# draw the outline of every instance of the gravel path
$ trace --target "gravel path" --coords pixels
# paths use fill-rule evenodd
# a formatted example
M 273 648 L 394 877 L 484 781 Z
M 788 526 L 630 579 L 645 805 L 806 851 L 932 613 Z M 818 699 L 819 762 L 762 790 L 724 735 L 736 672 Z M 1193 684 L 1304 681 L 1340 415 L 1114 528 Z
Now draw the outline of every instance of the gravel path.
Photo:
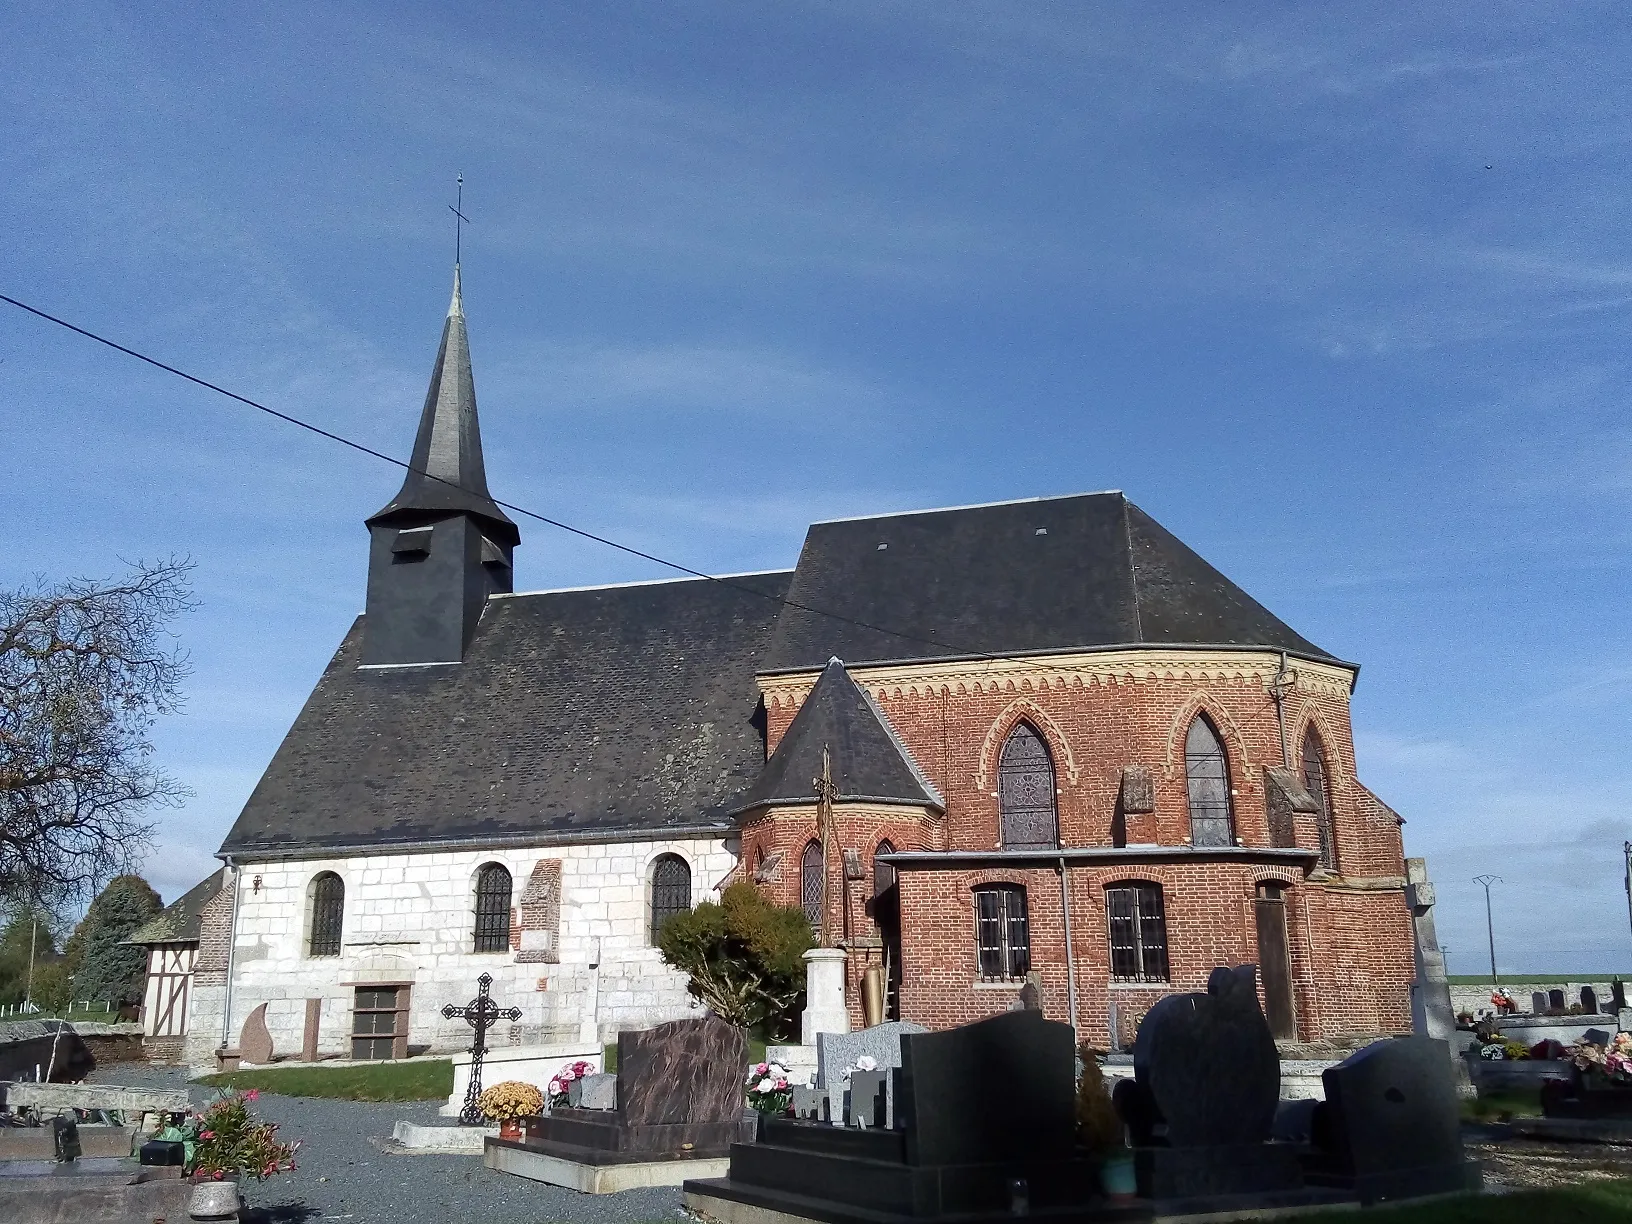
M 264 1183 L 244 1182 L 244 1196 L 262 1224 L 342 1219 L 360 1224 L 411 1224 L 453 1221 L 488 1221 L 497 1224 L 630 1224 L 682 1219 L 680 1188 L 644 1189 L 596 1197 L 488 1170 L 477 1156 L 410 1156 L 385 1154 L 370 1143 L 370 1138 L 388 1138 L 397 1119 L 430 1125 L 447 1123 L 436 1115 L 437 1102 L 382 1104 L 262 1094 L 258 1114 L 280 1125 L 280 1138 L 304 1140 L 294 1173 L 281 1174 Z M 92 1073 L 92 1081 L 140 1086 L 180 1087 L 187 1085 L 185 1069 L 114 1063 Z M 214 1091 L 202 1085 L 190 1086 L 195 1106 L 209 1101 Z

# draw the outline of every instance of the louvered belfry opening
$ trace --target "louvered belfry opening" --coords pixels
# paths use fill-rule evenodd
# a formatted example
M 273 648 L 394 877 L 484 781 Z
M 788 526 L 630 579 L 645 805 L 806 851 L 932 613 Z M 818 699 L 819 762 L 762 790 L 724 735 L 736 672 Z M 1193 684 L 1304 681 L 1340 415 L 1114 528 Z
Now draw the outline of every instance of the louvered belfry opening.
M 339 876 L 331 872 L 325 872 L 316 877 L 313 886 L 312 915 L 309 956 L 336 956 L 340 954 L 343 923 L 344 886 Z
M 663 927 L 668 920 L 691 909 L 691 871 L 685 860 L 678 855 L 666 854 L 659 857 L 653 864 L 651 880 L 650 931 L 650 942 L 656 946 Z
M 1055 773 L 1050 753 L 1041 736 L 1029 723 L 1021 722 L 1011 732 L 1004 743 L 999 769 L 1000 841 L 1004 849 L 1031 849 L 1054 848 L 1059 845 Z
M 502 952 L 509 948 L 512 886 L 512 876 L 502 865 L 488 864 L 481 868 L 477 881 L 474 938 L 474 952 Z

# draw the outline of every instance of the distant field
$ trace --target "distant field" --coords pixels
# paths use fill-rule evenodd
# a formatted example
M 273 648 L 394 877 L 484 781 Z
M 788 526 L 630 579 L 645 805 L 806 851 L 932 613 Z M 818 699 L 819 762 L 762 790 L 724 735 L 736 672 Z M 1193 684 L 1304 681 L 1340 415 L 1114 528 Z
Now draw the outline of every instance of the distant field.
M 1563 975 L 1533 974 L 1502 974 L 1502 984 L 1564 985 L 1571 983 L 1601 983 L 1615 980 L 1632 981 L 1632 972 L 1583 973 Z M 1488 984 L 1491 980 L 1488 973 L 1469 975 L 1447 975 L 1447 981 L 1453 985 L 1473 985 Z

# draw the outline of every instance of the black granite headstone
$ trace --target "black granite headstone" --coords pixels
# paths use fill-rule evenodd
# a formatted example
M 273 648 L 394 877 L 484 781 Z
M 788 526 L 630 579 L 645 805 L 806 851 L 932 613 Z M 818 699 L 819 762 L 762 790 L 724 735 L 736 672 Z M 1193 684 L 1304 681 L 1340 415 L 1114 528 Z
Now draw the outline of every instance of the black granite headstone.
M 1256 965 L 1216 968 L 1210 975 L 1207 994 L 1172 995 L 1158 1001 L 1145 1016 L 1133 1049 L 1136 1081 L 1147 1088 L 1165 1127 L 1166 1142 L 1173 1147 L 1258 1143 L 1269 1139 L 1280 1093 L 1280 1056 L 1256 993 Z
M 890 1071 L 883 1069 L 869 1071 L 855 1071 L 850 1075 L 848 1092 L 849 1106 L 848 1125 L 864 1128 L 876 1128 L 885 1125 L 887 1116 L 886 1095 L 886 1082 Z
M 1620 980 L 1612 980 L 1611 985 L 1612 1004 L 1617 1012 L 1627 1006 L 1626 1000 L 1625 983 Z
M 1590 1015 L 1598 1013 L 1598 1002 L 1595 990 L 1590 986 L 1583 986 L 1580 992 L 1580 1001 L 1583 1012 Z
M 1473 1188 L 1480 1184 L 1479 1165 L 1465 1160 L 1460 1133 L 1460 1111 L 1447 1042 L 1413 1035 L 1376 1042 L 1322 1073 L 1327 1102 L 1315 1112 L 1311 1134 L 1319 1155 L 1305 1174 L 1310 1183 L 1352 1188 L 1364 1203 Z
M 1555 988 L 1548 991 L 1548 1006 L 1549 1010 L 1557 1010 L 1562 1011 L 1565 1007 L 1565 996 L 1563 990 Z
M 1040 1012 L 1023 1010 L 1003 1014 L 951 1030 L 903 1036 L 902 1097 L 897 1103 L 897 1125 L 906 1129 L 910 1164 L 990 1163 L 1021 1159 L 1050 1160 L 1070 1158 L 1074 1147 L 1075 1085 L 1075 1040 L 1071 1026 L 1044 1019 Z

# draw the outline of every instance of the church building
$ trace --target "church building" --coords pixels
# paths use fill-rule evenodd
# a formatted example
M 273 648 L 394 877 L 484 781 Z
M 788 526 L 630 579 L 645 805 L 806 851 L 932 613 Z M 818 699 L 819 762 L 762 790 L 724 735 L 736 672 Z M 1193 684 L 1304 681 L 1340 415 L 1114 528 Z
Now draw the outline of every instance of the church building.
M 1358 780 L 1348 706 L 1358 670 L 1283 623 L 1117 491 L 813 523 L 792 570 L 517 593 L 511 576 L 520 530 L 488 492 L 458 273 L 404 485 L 370 518 L 366 602 L 221 847 L 226 882 L 209 901 L 193 966 L 187 1059 L 202 1065 L 260 1003 L 276 1049 L 367 1059 L 463 1048 L 470 1028 L 440 1013 L 491 974 L 493 998 L 523 1015 L 497 1042 L 587 1041 L 693 1013 L 696 1005 L 653 945 L 661 923 L 742 878 L 805 912 L 847 951 L 851 1021 L 861 1024 L 862 974 L 880 966 L 888 1015 L 942 1028 L 1017 1006 L 1022 989 L 1096 1045 L 1127 1044 L 1140 1017 L 1164 993 L 1201 989 L 1216 964 L 1259 963 L 1266 1012 L 1279 1035 L 1306 1039 L 1409 1030 L 1413 950 L 1399 818 Z M 836 839 L 823 865 L 815 792 L 826 758 Z

